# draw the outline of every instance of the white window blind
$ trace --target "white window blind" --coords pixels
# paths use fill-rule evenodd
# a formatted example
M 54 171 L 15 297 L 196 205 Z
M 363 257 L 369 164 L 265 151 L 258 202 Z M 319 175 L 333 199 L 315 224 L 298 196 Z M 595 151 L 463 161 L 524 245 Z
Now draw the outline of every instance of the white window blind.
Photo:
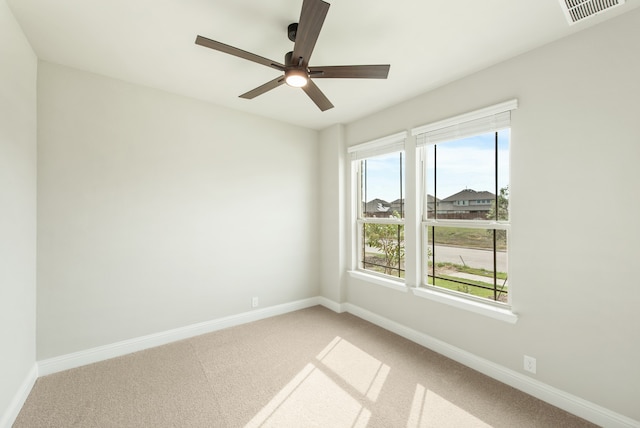
M 517 109 L 517 100 L 513 100 L 507 102 L 492 106 L 422 126 L 412 129 L 412 135 L 417 136 L 417 145 L 421 146 L 470 137 L 500 130 L 510 127 L 511 110 Z
M 406 130 L 402 132 L 368 142 L 359 144 L 347 148 L 352 160 L 358 160 L 386 154 L 404 150 L 405 148 L 405 141 L 407 134 Z

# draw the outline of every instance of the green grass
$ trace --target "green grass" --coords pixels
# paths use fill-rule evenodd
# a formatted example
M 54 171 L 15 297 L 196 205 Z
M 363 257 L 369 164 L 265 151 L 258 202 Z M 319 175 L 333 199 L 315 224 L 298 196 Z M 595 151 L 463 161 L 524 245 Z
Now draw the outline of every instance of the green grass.
M 449 263 L 438 263 L 437 266 L 441 268 L 444 267 L 459 272 L 463 272 L 480 276 L 485 277 L 492 282 L 487 282 L 469 279 L 464 279 L 465 285 L 454 280 L 461 280 L 452 275 L 445 275 L 441 274 L 435 281 L 435 286 L 472 295 L 490 300 L 494 299 L 494 290 L 483 288 L 480 286 L 493 287 L 493 273 L 485 269 L 475 268 Z M 508 287 L 502 287 L 498 283 L 498 300 L 506 301 Z M 384 258 L 377 254 L 367 253 L 367 258 L 380 264 L 384 264 Z M 373 266 L 369 265 L 365 268 L 368 270 L 385 274 L 385 268 L 378 266 Z M 505 272 L 497 272 L 497 278 L 504 281 L 507 277 Z M 391 272 L 386 274 L 394 277 L 398 277 L 398 271 L 394 268 Z M 405 272 L 401 270 L 399 278 L 405 278 Z M 428 278 L 428 284 L 433 285 L 433 278 Z M 500 293 L 501 289 L 504 292 Z
M 491 230 L 481 229 L 474 229 L 458 227 L 435 227 L 435 241 L 437 245 L 447 245 L 489 250 L 493 248 L 493 234 Z M 506 250 L 506 242 L 503 231 L 498 231 L 497 250 Z M 431 230 L 429 227 L 429 243 L 431 243 Z
M 447 289 L 470 294 L 476 296 L 493 300 L 494 296 L 493 290 L 473 286 L 473 285 L 462 284 L 448 280 L 445 278 L 454 279 L 458 279 L 454 277 L 443 275 L 444 280 L 436 277 L 435 286 Z M 465 279 L 465 283 L 488 286 L 492 286 L 492 284 L 471 280 Z M 503 288 L 498 287 L 498 293 L 503 290 L 502 296 L 506 297 L 507 286 Z M 429 284 L 433 286 L 433 278 L 429 278 Z
M 436 263 L 436 267 L 440 268 L 444 267 L 449 269 L 453 269 L 459 272 L 467 273 L 485 277 L 489 278 L 493 278 L 493 271 L 490 271 L 483 268 L 475 268 L 462 265 L 445 262 L 443 263 Z M 497 279 L 506 280 L 507 278 L 507 274 L 503 272 L 497 272 L 496 275 Z
M 437 268 L 445 268 L 450 271 L 467 273 L 487 278 L 488 282 L 469 279 L 461 279 L 456 277 L 455 273 L 450 275 L 436 273 L 440 277 L 436 279 L 436 286 L 452 290 L 466 293 L 493 300 L 494 296 L 493 289 L 482 288 L 477 286 L 493 287 L 493 272 L 480 268 L 474 268 L 451 263 L 436 263 Z M 497 272 L 496 277 L 498 281 L 497 287 L 498 291 L 503 290 L 502 297 L 506 299 L 507 286 L 501 287 L 501 283 L 505 282 L 507 278 L 506 272 Z M 462 284 L 454 281 L 461 280 L 469 284 Z M 433 285 L 433 278 L 429 278 L 428 283 Z M 428 265 L 429 273 L 432 273 Z M 498 292 L 499 300 L 501 295 Z
M 385 272 L 385 268 L 377 265 L 384 265 L 385 261 L 383 256 L 379 254 L 375 253 L 366 253 L 364 258 L 372 262 L 376 263 L 376 265 L 366 264 L 365 270 L 368 270 L 388 275 L 393 277 L 400 278 L 405 278 L 404 266 L 404 262 L 401 267 L 402 269 L 398 274 L 398 266 L 389 267 L 390 273 Z

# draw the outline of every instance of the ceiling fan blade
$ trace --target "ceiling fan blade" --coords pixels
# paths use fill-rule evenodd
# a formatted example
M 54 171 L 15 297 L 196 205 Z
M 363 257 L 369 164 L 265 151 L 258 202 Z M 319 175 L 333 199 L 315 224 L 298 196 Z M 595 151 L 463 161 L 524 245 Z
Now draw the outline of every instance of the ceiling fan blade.
M 334 107 L 333 105 L 317 86 L 310 80 L 308 80 L 307 84 L 302 88 L 313 101 L 320 109 L 321 111 L 325 111 Z
M 279 77 L 268 82 L 258 87 L 239 96 L 241 98 L 252 99 L 264 93 L 281 85 L 285 82 L 284 76 L 279 76 Z
M 322 66 L 309 67 L 310 74 L 312 78 L 359 78 L 382 79 L 386 79 L 388 76 L 390 65 L 356 65 L 352 66 L 332 66 L 320 67 Z
M 308 65 L 310 57 L 312 53 L 329 8 L 330 4 L 320 0 L 304 0 L 298 25 L 292 58 L 298 66 L 298 58 L 302 58 L 302 65 Z
M 243 50 L 234 47 L 223 43 L 212 40 L 202 36 L 198 35 L 195 41 L 196 44 L 235 56 L 267 66 L 282 71 L 286 70 L 285 69 L 284 65 L 277 62 Z

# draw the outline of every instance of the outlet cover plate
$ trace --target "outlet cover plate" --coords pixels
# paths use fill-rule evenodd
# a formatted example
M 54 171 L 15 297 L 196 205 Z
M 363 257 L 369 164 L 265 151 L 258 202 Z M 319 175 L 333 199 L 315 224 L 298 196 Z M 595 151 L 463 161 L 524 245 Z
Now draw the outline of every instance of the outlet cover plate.
M 530 372 L 534 374 L 536 374 L 536 358 L 525 355 L 524 358 L 524 370 Z

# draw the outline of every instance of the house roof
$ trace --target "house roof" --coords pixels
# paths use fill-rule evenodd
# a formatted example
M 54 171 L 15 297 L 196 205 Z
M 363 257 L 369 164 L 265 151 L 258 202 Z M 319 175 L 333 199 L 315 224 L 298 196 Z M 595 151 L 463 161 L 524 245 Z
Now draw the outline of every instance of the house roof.
M 442 200 L 442 201 L 447 202 L 453 202 L 463 200 L 484 200 L 488 199 L 492 200 L 495 199 L 495 194 L 487 191 L 476 191 L 472 189 L 465 189 L 461 191 Z
M 371 213 L 374 212 L 388 212 L 391 206 L 392 205 L 388 202 L 378 198 L 377 198 L 370 201 L 365 204 L 365 212 Z

